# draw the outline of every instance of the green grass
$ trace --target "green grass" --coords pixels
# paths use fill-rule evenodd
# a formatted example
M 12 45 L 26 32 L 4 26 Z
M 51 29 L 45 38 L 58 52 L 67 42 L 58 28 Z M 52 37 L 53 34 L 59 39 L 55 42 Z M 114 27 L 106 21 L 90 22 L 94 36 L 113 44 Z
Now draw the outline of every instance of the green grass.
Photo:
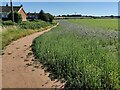
M 16 25 L 18 24 L 13 22 L 9 20 L 7 21 L 2 21 L 1 26 L 7 26 Z
M 49 32 L 36 38 L 33 42 L 32 48 L 37 59 L 48 68 L 48 70 L 52 73 L 54 77 L 60 79 L 64 78 L 65 82 L 66 82 L 65 87 L 67 89 L 73 88 L 76 90 L 83 90 L 87 89 L 96 90 L 102 90 L 107 89 L 107 88 L 112 90 L 117 89 L 119 90 L 120 86 L 119 85 L 120 81 L 119 80 L 119 75 L 118 54 L 118 37 L 117 32 L 110 32 L 91 27 L 91 28 L 86 27 L 85 25 L 79 24 L 78 20 L 78 24 L 69 21 L 63 20 L 62 20 L 58 22 L 61 24 L 56 28 Z
M 69 20 L 70 22 L 74 22 L 75 23 L 84 25 L 89 27 L 100 28 L 104 29 L 105 30 L 113 30 L 117 31 L 118 29 L 118 19 L 78 19 L 80 20 L 77 19 L 75 20 Z
M 16 40 L 27 35 L 31 34 L 35 32 L 34 30 L 22 30 L 18 29 L 14 28 L 16 29 L 4 30 L 2 33 L 2 49 L 6 46 L 10 44 L 11 42 Z
M 50 23 L 39 20 L 40 21 L 34 21 L 30 22 L 30 21 L 23 22 L 16 24 L 15 22 L 15 24 L 10 21 L 6 21 L 2 23 L 2 27 L 4 27 L 7 29 L 2 30 L 1 34 L 2 32 L 1 38 L 2 36 L 2 49 L 6 48 L 4 47 L 8 45 L 13 41 L 25 36 L 36 32 L 41 31 L 50 27 L 56 24 L 54 23 Z
M 32 30 L 37 29 L 43 28 L 49 26 L 53 24 L 54 24 L 56 23 L 51 23 L 38 20 L 30 22 L 28 21 L 20 23 L 19 27 L 23 29 L 34 29 Z

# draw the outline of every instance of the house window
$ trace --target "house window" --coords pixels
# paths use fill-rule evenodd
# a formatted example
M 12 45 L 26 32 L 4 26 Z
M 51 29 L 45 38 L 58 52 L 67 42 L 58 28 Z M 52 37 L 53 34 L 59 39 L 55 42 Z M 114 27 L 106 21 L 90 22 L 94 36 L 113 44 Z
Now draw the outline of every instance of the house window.
M 8 18 L 8 14 L 6 13 L 2 13 L 1 17 L 4 18 Z
M 2 14 L 2 18 L 5 18 L 5 15 Z
M 5 15 L 5 18 L 8 18 L 8 15 Z

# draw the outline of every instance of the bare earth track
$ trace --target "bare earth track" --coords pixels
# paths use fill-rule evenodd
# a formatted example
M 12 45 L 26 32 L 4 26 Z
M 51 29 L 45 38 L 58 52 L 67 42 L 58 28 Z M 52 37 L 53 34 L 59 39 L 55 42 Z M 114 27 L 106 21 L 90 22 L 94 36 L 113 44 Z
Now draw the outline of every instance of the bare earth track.
M 27 36 L 17 40 L 18 41 L 14 41 L 9 45 L 7 46 L 3 53 L 4 53 L 2 57 L 2 88 L 61 88 L 63 86 L 61 82 L 57 80 L 51 81 L 52 80 L 48 77 L 49 75 L 49 73 L 45 71 L 42 67 L 42 65 L 35 62 L 35 59 L 31 50 L 31 46 L 33 39 L 40 35 L 41 35 L 46 32 L 47 32 L 52 29 L 50 27 L 50 29 L 40 32 L 35 33 L 31 35 Z M 55 25 L 53 28 L 56 27 Z

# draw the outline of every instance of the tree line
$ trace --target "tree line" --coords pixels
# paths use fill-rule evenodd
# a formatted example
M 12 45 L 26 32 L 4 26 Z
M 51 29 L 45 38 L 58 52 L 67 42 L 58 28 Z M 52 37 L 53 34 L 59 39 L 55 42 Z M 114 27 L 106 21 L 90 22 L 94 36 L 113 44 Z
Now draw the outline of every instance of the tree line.
M 45 13 L 43 12 L 45 11 L 41 10 L 38 15 L 38 19 L 40 19 L 47 22 L 53 22 L 54 16 L 49 13 Z
M 71 15 L 67 14 L 68 15 L 59 15 L 55 17 L 83 17 L 96 18 L 120 18 L 120 16 L 116 16 L 112 15 L 108 16 L 95 16 L 89 15 L 91 16 L 85 15 L 80 15 L 82 14 L 73 15 L 75 14 Z
M 41 10 L 38 15 L 38 19 L 41 20 L 45 21 L 46 22 L 53 22 L 54 16 L 49 13 L 46 13 L 42 10 Z M 22 15 L 15 11 L 13 12 L 14 20 L 15 23 L 20 23 L 22 20 Z M 12 20 L 12 15 L 11 11 L 8 15 L 7 21 L 8 20 Z M 4 19 L 3 18 L 3 20 L 4 20 Z

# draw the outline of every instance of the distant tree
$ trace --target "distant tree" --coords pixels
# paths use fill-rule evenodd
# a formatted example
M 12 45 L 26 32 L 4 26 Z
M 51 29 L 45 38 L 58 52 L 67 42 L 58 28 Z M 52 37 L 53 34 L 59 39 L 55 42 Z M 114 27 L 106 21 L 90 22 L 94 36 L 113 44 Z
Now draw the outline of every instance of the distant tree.
M 42 9 L 38 15 L 38 19 L 40 19 L 47 22 L 49 21 L 49 16 L 48 18 L 47 13 L 46 15 Z
M 22 17 L 20 13 L 19 15 L 19 13 L 15 11 L 14 14 L 14 20 L 16 23 L 20 23 L 22 21 Z M 8 19 L 11 20 L 12 20 L 12 13 L 9 13 L 8 15 Z
M 44 11 L 42 10 L 41 10 L 38 15 L 38 19 L 41 19 L 42 20 L 44 15 Z
M 61 17 L 61 15 L 58 15 L 58 17 Z
M 52 22 L 54 18 L 54 16 L 53 16 L 49 13 L 44 13 L 44 11 L 42 9 L 38 15 L 38 19 L 40 19 L 47 22 Z
M 66 15 L 62 15 L 62 17 L 68 17 Z
M 70 17 L 69 13 L 68 15 L 67 13 L 67 17 Z
M 114 16 L 112 15 L 109 17 L 114 18 Z
M 79 16 L 80 17 L 82 17 L 81 13 Z
M 46 13 L 48 18 L 49 18 L 49 22 L 53 22 L 54 16 L 49 13 Z

